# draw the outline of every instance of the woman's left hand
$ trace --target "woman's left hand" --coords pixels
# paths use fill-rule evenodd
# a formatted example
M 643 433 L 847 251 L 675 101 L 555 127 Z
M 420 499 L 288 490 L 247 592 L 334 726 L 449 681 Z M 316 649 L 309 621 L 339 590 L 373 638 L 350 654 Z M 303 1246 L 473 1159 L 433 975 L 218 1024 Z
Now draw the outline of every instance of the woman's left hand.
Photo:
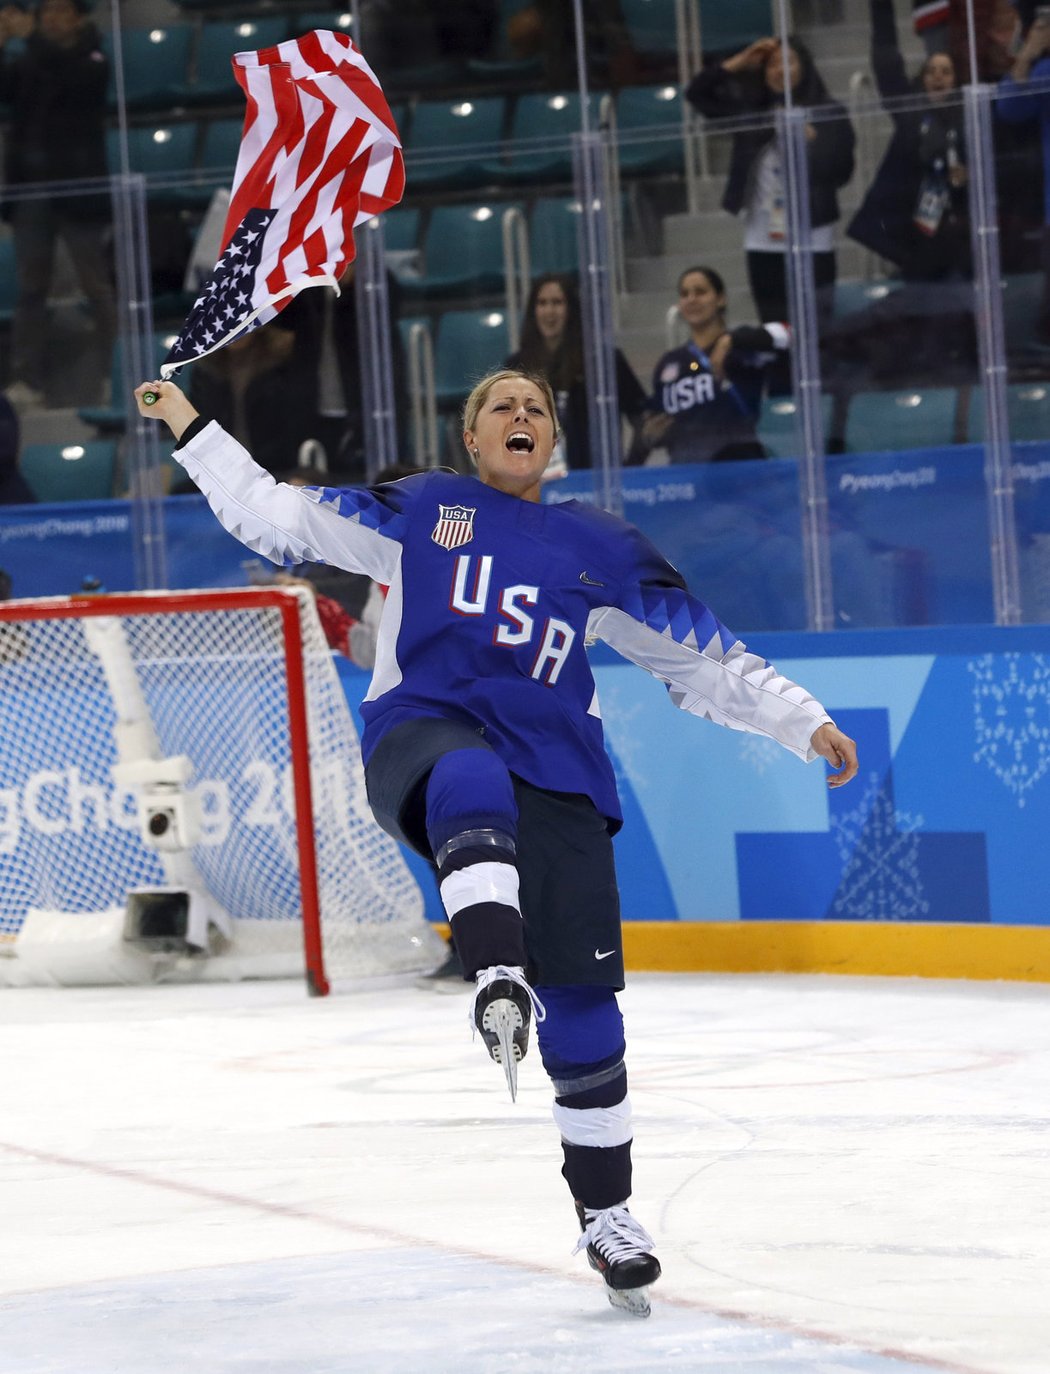
M 856 774 L 859 766 L 855 741 L 843 733 L 832 723 L 828 722 L 819 727 L 811 736 L 811 747 L 834 767 L 841 770 L 828 778 L 828 788 L 837 788 L 850 781 Z

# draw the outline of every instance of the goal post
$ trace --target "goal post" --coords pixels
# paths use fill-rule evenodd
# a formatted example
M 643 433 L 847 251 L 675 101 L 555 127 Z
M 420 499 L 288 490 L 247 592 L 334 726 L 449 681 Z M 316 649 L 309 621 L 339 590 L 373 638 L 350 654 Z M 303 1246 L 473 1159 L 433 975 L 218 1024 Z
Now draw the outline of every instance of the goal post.
M 212 591 L 156 592 L 14 601 L 0 604 L 0 951 L 0 981 L 36 981 L 31 970 L 45 969 L 39 981 L 109 981 L 88 947 L 120 943 L 117 980 L 270 976 L 303 968 L 310 993 L 325 995 L 331 978 L 420 971 L 439 963 L 444 945 L 423 917 L 423 898 L 394 842 L 371 820 L 354 722 L 308 589 L 249 588 Z

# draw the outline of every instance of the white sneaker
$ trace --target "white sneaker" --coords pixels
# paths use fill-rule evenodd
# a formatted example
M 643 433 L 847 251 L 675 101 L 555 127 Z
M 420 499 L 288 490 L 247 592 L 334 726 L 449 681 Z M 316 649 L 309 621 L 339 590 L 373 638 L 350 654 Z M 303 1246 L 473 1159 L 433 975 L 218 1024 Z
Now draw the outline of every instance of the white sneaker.
M 7 387 L 5 394 L 10 403 L 19 411 L 31 411 L 45 408 L 45 397 L 43 392 L 34 388 L 24 381 L 16 380 Z

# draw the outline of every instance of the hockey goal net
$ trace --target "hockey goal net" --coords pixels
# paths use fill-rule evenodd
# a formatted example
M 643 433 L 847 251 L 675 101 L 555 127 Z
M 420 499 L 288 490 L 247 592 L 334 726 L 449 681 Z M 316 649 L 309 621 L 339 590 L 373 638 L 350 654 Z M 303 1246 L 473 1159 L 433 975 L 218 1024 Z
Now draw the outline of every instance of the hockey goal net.
M 423 897 L 393 841 L 377 827 L 367 808 L 356 729 L 309 591 L 248 589 L 217 592 L 150 593 L 10 602 L 0 605 L 0 949 L 0 982 L 40 981 L 25 974 L 47 948 L 66 972 L 42 981 L 110 981 L 69 966 L 91 943 L 92 920 L 121 937 L 119 982 L 173 976 L 272 976 L 304 969 L 311 992 L 325 993 L 331 978 L 420 970 L 440 961 L 442 943 L 423 917 Z M 172 893 L 191 894 L 197 934 L 180 946 L 156 913 Z

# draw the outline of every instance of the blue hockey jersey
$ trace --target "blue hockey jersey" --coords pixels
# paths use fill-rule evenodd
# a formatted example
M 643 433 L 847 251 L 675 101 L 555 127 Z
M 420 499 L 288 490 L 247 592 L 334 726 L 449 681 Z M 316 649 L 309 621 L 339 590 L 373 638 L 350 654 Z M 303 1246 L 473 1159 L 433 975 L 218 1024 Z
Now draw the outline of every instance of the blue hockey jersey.
M 675 705 L 724 725 L 772 737 L 807 761 L 815 758 L 810 736 L 828 717 L 820 703 L 745 648 L 685 586 L 680 575 L 633 525 L 574 501 L 548 506 L 518 499 L 464 476 L 438 470 L 370 488 L 297 488 L 278 483 L 213 421 L 175 452 L 225 527 L 255 552 L 281 564 L 317 561 L 366 574 L 390 587 L 379 630 L 373 679 L 362 710 L 366 726 L 361 746 L 366 762 L 383 734 L 406 720 L 428 716 L 456 720 L 477 728 L 514 774 L 539 787 L 586 794 L 615 825 L 621 816 L 585 645 L 598 638 L 666 683 Z

